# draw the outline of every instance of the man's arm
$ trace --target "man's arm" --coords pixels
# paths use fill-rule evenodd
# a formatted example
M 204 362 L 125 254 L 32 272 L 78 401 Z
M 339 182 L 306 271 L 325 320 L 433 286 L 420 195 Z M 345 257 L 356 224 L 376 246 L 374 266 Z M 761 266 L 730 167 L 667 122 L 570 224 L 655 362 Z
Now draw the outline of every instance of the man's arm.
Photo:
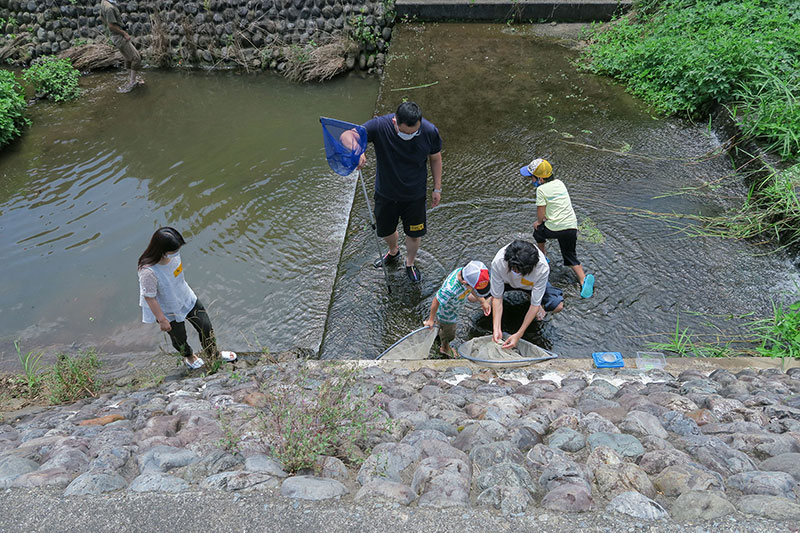
M 101 12 L 100 17 L 109 29 L 111 33 L 117 34 L 122 36 L 126 41 L 130 41 L 131 37 L 120 25 L 117 15 L 114 11 L 109 11 L 107 12 Z
M 340 136 L 339 139 L 342 145 L 351 150 L 355 150 L 359 146 L 360 137 L 356 129 L 352 129 L 343 132 Z M 365 165 L 366 161 L 366 157 L 363 152 L 360 157 L 359 163 L 356 169 L 361 169 Z
M 360 136 L 355 128 L 345 131 L 340 135 L 339 139 L 342 145 L 352 150 L 356 149 L 360 140 Z
M 507 341 L 503 344 L 503 348 L 515 348 L 529 326 L 536 317 L 541 306 L 539 305 L 531 305 L 525 316 L 522 324 L 519 330 L 514 334 L 509 337 Z
M 501 322 L 503 310 L 503 298 L 493 297 L 491 303 L 492 307 L 493 325 L 493 340 L 496 342 L 502 342 L 502 331 Z
M 438 152 L 429 156 L 430 165 L 434 181 L 434 190 L 432 194 L 432 207 L 435 207 L 439 205 L 441 199 L 442 181 L 442 156 L 441 152 Z

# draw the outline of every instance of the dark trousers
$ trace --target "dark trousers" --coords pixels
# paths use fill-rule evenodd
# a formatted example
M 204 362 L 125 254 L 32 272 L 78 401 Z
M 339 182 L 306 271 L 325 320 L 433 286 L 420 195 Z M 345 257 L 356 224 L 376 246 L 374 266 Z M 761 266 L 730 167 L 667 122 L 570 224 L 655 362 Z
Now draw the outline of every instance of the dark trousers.
M 189 322 L 194 328 L 198 332 L 203 352 L 207 357 L 211 357 L 217 353 L 217 348 L 211 322 L 207 312 L 203 306 L 199 299 L 198 300 L 183 322 L 170 321 L 171 329 L 168 333 L 173 346 L 183 357 L 191 357 L 193 352 L 187 341 L 186 322 Z

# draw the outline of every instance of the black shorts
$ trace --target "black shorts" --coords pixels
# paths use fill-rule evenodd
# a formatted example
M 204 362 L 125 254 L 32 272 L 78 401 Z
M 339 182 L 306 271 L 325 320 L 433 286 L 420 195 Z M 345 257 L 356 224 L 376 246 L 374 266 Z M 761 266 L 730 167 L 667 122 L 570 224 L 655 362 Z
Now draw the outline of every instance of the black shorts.
M 426 218 L 427 205 L 425 196 L 417 200 L 405 201 L 395 201 L 375 194 L 375 213 L 378 237 L 386 237 L 394 233 L 397 229 L 398 219 L 402 219 L 404 232 L 408 237 L 421 237 L 427 233 Z
M 538 226 L 533 235 L 537 243 L 544 243 L 548 239 L 557 239 L 561 250 L 564 265 L 569 266 L 576 266 L 581 264 L 576 253 L 577 229 L 568 229 L 557 231 L 548 230 L 544 223 Z

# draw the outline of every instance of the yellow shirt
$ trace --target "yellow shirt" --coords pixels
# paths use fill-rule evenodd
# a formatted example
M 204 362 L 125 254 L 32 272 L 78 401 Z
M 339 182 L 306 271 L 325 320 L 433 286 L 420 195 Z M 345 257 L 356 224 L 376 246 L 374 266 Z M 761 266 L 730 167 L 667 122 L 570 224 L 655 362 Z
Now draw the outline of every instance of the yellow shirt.
M 546 206 L 546 219 L 545 224 L 546 228 L 552 231 L 559 231 L 569 229 L 577 229 L 577 219 L 572 206 L 569 194 L 566 187 L 561 180 L 555 179 L 541 185 L 537 188 L 536 199 L 536 206 Z

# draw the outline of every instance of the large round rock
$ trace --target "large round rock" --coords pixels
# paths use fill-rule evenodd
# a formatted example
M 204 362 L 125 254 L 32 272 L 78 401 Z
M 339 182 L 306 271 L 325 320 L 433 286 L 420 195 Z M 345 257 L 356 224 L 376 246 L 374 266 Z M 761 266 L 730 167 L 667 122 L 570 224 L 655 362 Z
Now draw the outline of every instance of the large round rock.
M 604 432 L 591 434 L 588 438 L 588 442 L 592 451 L 599 446 L 606 446 L 614 450 L 622 457 L 637 458 L 645 453 L 644 447 L 636 437 L 627 434 L 605 433 Z
M 308 500 L 321 500 L 334 498 L 342 496 L 349 492 L 346 486 L 338 481 L 331 479 L 319 478 L 312 476 L 296 476 L 285 479 L 281 486 L 281 494 L 285 497 Z
M 669 517 L 668 513 L 661 505 L 638 492 L 634 491 L 628 491 L 617 495 L 609 504 L 606 508 L 607 511 L 613 511 L 640 519 L 647 520 L 656 520 L 665 519 Z
M 676 520 L 683 521 L 710 520 L 720 518 L 731 514 L 735 512 L 734 506 L 722 496 L 718 493 L 711 491 L 690 491 L 684 493 L 677 498 L 672 508 L 672 515 Z

